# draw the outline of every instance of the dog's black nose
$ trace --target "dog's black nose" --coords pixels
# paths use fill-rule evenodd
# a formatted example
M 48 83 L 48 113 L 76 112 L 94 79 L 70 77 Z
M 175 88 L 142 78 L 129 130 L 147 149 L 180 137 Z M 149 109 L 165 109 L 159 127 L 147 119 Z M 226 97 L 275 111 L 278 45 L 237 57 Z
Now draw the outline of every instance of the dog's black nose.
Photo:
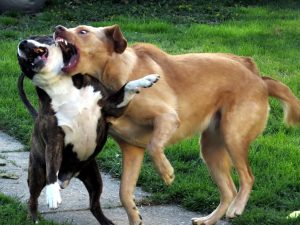
M 19 47 L 20 50 L 24 50 L 28 42 L 27 40 L 24 40 L 20 42 Z
M 64 26 L 60 25 L 59 25 L 55 27 L 54 30 L 56 32 L 61 32 L 66 30 L 66 28 Z

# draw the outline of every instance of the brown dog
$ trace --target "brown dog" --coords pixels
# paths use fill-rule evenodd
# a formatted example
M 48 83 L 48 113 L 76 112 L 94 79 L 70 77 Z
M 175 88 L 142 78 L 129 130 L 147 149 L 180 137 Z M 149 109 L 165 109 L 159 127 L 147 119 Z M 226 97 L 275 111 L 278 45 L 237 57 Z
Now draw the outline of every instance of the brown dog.
M 287 86 L 280 82 L 267 77 L 260 77 L 256 66 L 250 58 L 242 57 L 226 54 L 205 53 L 201 54 L 169 55 L 151 44 L 137 44 L 131 47 L 127 47 L 127 42 L 117 25 L 113 26 L 96 28 L 87 26 L 80 26 L 68 29 L 61 26 L 56 27 L 54 38 L 66 40 L 76 46 L 77 51 L 63 69 L 69 75 L 80 73 L 92 74 L 112 90 L 116 90 L 130 80 L 135 79 L 144 74 L 157 73 L 161 75 L 161 81 L 153 88 L 143 92 L 133 100 L 124 116 L 111 120 L 112 126 L 110 133 L 119 144 L 123 153 L 123 171 L 120 190 L 121 200 L 127 212 L 131 225 L 140 225 L 142 221 L 134 202 L 133 194 L 140 170 L 144 154 L 144 149 L 147 148 L 159 173 L 167 184 L 171 184 L 174 178 L 173 169 L 164 154 L 164 146 L 174 143 L 198 133 L 202 133 L 201 142 L 202 155 L 214 180 L 218 186 L 221 196 L 219 206 L 209 216 L 193 219 L 193 224 L 214 224 L 225 214 L 230 218 L 242 214 L 248 200 L 254 180 L 248 161 L 248 151 L 250 143 L 263 131 L 267 121 L 269 108 L 268 97 L 272 96 L 277 98 L 285 104 L 285 122 L 292 124 L 300 123 L 300 103 Z M 236 168 L 240 181 L 240 185 L 238 193 L 231 177 L 232 164 Z

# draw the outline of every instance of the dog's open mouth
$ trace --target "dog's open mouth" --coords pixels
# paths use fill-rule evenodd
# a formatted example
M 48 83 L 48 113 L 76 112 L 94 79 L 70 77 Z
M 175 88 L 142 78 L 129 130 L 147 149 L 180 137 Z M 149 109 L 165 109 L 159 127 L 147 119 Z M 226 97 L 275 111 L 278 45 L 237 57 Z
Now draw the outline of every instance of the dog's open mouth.
M 29 59 L 31 59 L 33 64 L 36 65 L 40 62 L 43 61 L 43 62 L 46 61 L 47 58 L 49 53 L 47 48 L 45 47 L 35 47 L 30 51 L 29 55 Z
M 63 56 L 64 68 L 63 66 L 62 71 L 67 72 L 71 71 L 74 67 L 75 68 L 78 62 L 79 58 L 79 55 L 76 46 L 66 41 L 65 39 L 57 37 L 55 40 L 61 49 Z

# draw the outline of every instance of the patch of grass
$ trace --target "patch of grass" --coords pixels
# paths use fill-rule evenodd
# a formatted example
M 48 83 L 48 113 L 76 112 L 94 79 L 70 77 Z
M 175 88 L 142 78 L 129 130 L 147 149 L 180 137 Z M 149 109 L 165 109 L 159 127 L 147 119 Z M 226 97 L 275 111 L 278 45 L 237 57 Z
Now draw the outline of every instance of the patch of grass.
M 300 61 L 300 24 L 299 5 L 293 4 L 293 8 L 275 6 L 245 7 L 235 6 L 236 1 L 217 1 L 214 6 L 199 1 L 185 4 L 188 1 L 177 1 L 178 3 L 171 5 L 165 1 L 156 6 L 153 1 L 143 4 L 125 4 L 117 3 L 111 6 L 111 1 L 87 1 L 83 4 L 78 1 L 51 1 L 47 9 L 35 15 L 22 15 L 15 13 L 8 14 L 4 16 L 15 18 L 19 22 L 9 25 L 0 22 L 0 48 L 2 53 L 0 57 L 0 128 L 16 137 L 26 144 L 29 140 L 32 127 L 32 120 L 18 99 L 16 85 L 19 70 L 16 59 L 16 47 L 19 40 L 34 34 L 50 34 L 53 28 L 58 22 L 63 25 L 72 26 L 82 23 L 97 26 L 103 26 L 118 23 L 130 44 L 137 42 L 150 42 L 172 54 L 195 52 L 228 52 L 240 55 L 248 55 L 254 58 L 263 74 L 269 75 L 286 83 L 296 95 L 300 97 Z M 232 221 L 233 224 L 244 225 L 297 224 L 298 220 L 287 220 L 286 216 L 292 211 L 300 209 L 300 153 L 299 149 L 300 139 L 300 128 L 289 128 L 282 125 L 282 109 L 278 101 L 270 99 L 271 111 L 268 124 L 264 133 L 251 145 L 250 160 L 256 180 L 250 199 L 244 214 L 239 218 Z M 153 201 L 162 203 L 175 202 L 191 210 L 209 213 L 219 204 L 219 193 L 208 173 L 206 166 L 199 157 L 198 136 L 166 149 L 166 153 L 176 171 L 176 180 L 172 186 L 166 187 L 153 168 L 151 161 L 147 155 L 138 183 L 146 190 L 153 193 Z M 100 163 L 103 169 L 119 178 L 121 173 L 121 155 L 116 144 L 110 139 L 100 157 Z M 29 81 L 25 83 L 26 91 L 32 101 L 36 104 L 36 95 Z M 217 13 L 224 14 L 222 19 L 218 19 Z M 238 186 L 237 177 L 234 173 L 234 180 Z
M 1 193 L 0 194 L 0 224 L 11 225 L 24 225 L 33 224 L 31 220 L 27 216 L 27 208 L 16 199 L 6 196 Z M 59 224 L 54 222 L 43 220 L 45 219 L 41 219 L 39 222 L 40 225 L 57 225 Z M 66 222 L 65 225 L 67 225 Z
M 18 19 L 13 17 L 7 16 L 4 16 L 0 17 L 0 24 L 6 26 L 10 26 L 17 25 L 18 23 Z
M 282 225 L 293 225 L 300 224 L 300 219 L 299 217 L 295 219 L 287 219 L 286 217 L 286 213 L 285 211 L 281 211 L 269 209 L 267 209 L 264 207 L 259 207 L 250 211 L 246 211 L 243 215 L 242 217 L 238 217 L 233 223 L 234 224 L 244 225 L 255 224 L 277 225 L 279 224 Z

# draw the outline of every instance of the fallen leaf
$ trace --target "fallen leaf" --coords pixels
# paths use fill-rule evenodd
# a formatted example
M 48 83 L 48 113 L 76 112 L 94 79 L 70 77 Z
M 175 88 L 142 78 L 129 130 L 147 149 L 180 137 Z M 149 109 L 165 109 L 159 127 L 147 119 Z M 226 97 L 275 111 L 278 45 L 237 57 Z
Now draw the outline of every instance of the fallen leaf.
M 19 176 L 15 175 L 17 174 L 12 174 L 3 172 L 1 173 L 0 174 L 0 178 L 7 179 L 15 179 L 13 180 L 19 179 Z

